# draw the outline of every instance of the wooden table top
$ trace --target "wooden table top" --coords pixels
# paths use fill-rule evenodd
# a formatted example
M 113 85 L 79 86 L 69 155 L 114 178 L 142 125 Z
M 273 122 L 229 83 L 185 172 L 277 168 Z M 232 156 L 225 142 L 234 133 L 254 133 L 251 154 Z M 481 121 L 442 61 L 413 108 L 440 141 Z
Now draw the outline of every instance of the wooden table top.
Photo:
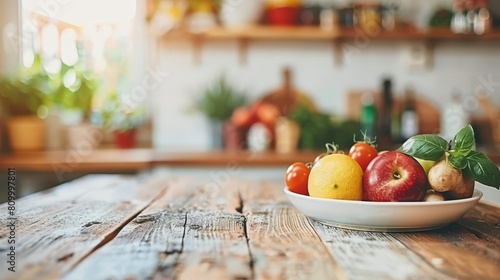
M 185 178 L 168 178 L 148 176 L 90 175 L 49 190 L 18 199 L 15 205 L 15 229 L 4 224 L 10 218 L 7 204 L 0 205 L 0 260 L 0 279 L 281 279 L 497 279 L 500 274 L 500 208 L 480 203 L 458 222 L 437 230 L 413 233 L 390 233 L 355 231 L 331 227 L 310 220 L 296 210 L 287 200 L 282 190 L 282 182 L 251 182 L 233 178 L 225 185 Z M 9 246 L 15 246 L 15 272 L 9 271 L 5 256 L 13 250 Z M 8 244 L 13 235 L 16 244 Z

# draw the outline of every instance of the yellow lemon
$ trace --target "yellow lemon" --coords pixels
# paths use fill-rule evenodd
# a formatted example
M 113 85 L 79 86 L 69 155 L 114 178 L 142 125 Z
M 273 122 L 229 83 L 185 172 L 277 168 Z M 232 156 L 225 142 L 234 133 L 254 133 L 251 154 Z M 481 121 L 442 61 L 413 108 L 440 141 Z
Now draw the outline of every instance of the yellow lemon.
M 311 169 L 308 181 L 308 193 L 312 197 L 348 200 L 362 200 L 363 189 L 362 184 L 363 171 L 357 162 L 347 155 L 341 154 L 331 154 L 320 159 Z

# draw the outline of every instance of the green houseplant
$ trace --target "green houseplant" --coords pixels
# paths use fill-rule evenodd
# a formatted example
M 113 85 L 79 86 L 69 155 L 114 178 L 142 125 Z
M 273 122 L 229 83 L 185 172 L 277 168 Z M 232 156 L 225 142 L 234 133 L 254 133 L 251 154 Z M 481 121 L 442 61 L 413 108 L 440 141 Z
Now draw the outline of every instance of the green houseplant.
M 112 132 L 114 137 L 114 142 L 116 147 L 124 149 L 128 148 L 132 148 L 136 146 L 137 128 L 145 122 L 145 112 L 142 107 L 130 108 L 123 106 L 117 93 L 113 92 L 106 96 L 101 112 L 102 127 L 105 132 Z
M 193 109 L 204 114 L 209 121 L 211 130 L 212 147 L 217 149 L 222 148 L 223 144 L 222 138 L 223 132 L 223 126 L 231 117 L 234 111 L 239 107 L 245 106 L 248 101 L 247 95 L 243 91 L 238 90 L 227 82 L 226 77 L 222 75 L 214 81 L 214 83 L 205 88 L 200 94 L 195 97 L 193 104 Z
M 84 68 L 83 63 L 80 61 L 73 65 L 68 65 L 61 61 L 59 71 L 51 76 L 52 88 L 47 100 L 47 104 L 51 112 L 55 117 L 54 121 L 57 122 L 56 126 L 60 127 L 61 138 L 65 139 L 65 146 L 69 148 L 75 148 L 87 139 L 89 135 L 95 135 L 98 128 L 90 123 L 90 116 L 93 99 L 97 86 L 97 80 L 92 72 L 88 71 Z M 100 140 L 91 138 L 89 142 L 94 146 L 98 146 Z
M 20 68 L 15 76 L 11 77 L 5 77 L 0 80 L 0 108 L 7 119 L 6 125 L 9 143 L 12 151 L 40 150 L 44 148 L 45 140 L 45 128 L 44 123 L 37 115 L 45 105 L 48 93 L 51 87 L 49 77 L 41 65 L 40 61 L 35 61 L 31 67 L 27 68 Z
M 60 72 L 53 76 L 54 88 L 50 96 L 50 105 L 59 109 L 65 112 L 71 112 L 77 115 L 77 122 L 84 122 L 88 120 L 91 111 L 92 101 L 97 85 L 97 81 L 93 73 L 85 70 L 81 64 L 69 65 L 62 62 Z

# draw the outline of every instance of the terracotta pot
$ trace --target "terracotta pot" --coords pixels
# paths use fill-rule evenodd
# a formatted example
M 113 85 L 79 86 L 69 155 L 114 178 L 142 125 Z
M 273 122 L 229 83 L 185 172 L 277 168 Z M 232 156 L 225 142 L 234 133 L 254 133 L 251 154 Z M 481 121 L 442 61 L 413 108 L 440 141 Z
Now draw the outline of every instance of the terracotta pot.
M 234 151 L 241 150 L 245 149 L 246 145 L 245 141 L 246 131 L 229 121 L 223 123 L 224 148 L 227 150 Z
M 91 150 L 98 146 L 101 142 L 105 134 L 98 128 L 89 123 L 82 123 L 80 124 L 68 126 L 65 128 L 66 132 L 66 143 L 67 149 L 78 150 L 84 151 Z
M 118 148 L 123 149 L 127 149 L 134 148 L 136 145 L 136 131 L 137 130 L 133 129 L 132 130 L 122 131 L 114 131 L 115 142 L 115 146 Z
M 39 151 L 45 149 L 45 125 L 43 121 L 38 118 L 34 116 L 24 116 L 20 117 L 13 117 L 8 119 L 6 123 L 9 143 L 11 151 Z

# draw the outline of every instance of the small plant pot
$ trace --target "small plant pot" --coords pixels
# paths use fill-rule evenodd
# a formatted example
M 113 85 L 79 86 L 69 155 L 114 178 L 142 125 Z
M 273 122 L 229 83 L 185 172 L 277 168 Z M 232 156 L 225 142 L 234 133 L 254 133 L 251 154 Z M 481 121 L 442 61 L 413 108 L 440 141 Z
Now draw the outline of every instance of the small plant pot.
M 65 129 L 66 131 L 66 149 L 81 151 L 85 154 L 86 151 L 89 151 L 97 147 L 101 142 L 104 136 L 103 132 L 96 127 L 89 123 L 82 123 L 80 124 L 67 126 Z
M 275 127 L 276 141 L 276 152 L 283 154 L 295 152 L 297 150 L 300 134 L 300 128 L 298 124 L 282 116 L 277 122 Z
M 38 118 L 34 116 L 24 116 L 20 117 L 13 117 L 8 119 L 6 123 L 7 127 L 8 138 L 10 146 L 10 148 L 13 152 L 32 151 L 39 151 L 45 149 L 45 125 L 43 121 Z
M 115 146 L 118 148 L 123 149 L 127 149 L 134 148 L 136 145 L 136 129 L 130 129 L 132 130 L 120 131 L 122 130 L 114 131 Z
M 235 151 L 242 150 L 246 148 L 246 131 L 229 121 L 223 122 L 223 126 L 224 148 L 230 151 Z

